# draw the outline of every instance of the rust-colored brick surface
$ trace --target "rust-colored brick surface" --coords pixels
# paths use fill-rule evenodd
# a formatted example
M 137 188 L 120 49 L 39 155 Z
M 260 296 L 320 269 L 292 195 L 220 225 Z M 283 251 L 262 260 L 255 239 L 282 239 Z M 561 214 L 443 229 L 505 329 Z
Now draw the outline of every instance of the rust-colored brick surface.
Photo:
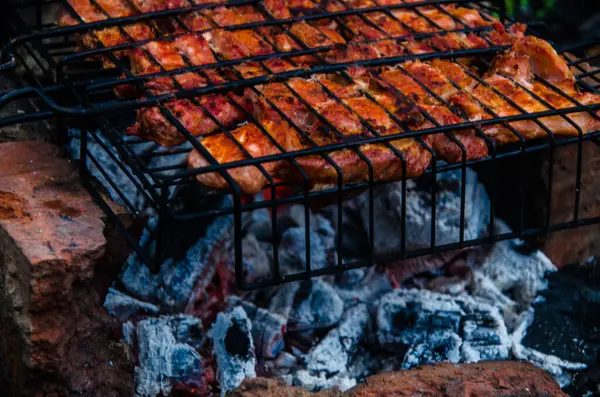
M 104 355 L 107 368 L 112 347 L 107 336 L 112 323 L 102 308 L 102 288 L 96 288 L 93 284 L 96 268 L 105 254 L 106 245 L 104 216 L 80 183 L 76 168 L 63 157 L 60 149 L 47 143 L 30 141 L 0 144 L 0 334 L 10 336 L 0 343 L 0 353 L 3 358 L 0 376 L 0 389 L 9 391 L 9 395 L 19 395 L 40 385 L 30 381 L 32 377 L 52 379 L 55 384 L 69 383 L 68 388 L 96 387 L 93 371 L 104 371 L 103 366 L 92 370 L 89 366 L 97 366 L 96 358 Z M 89 388 L 86 395 L 95 395 Z
M 464 365 L 446 364 L 427 365 L 411 370 L 381 374 L 370 377 L 362 384 L 344 393 L 335 390 L 316 393 L 310 393 L 300 388 L 287 386 L 280 382 L 273 380 L 261 379 L 247 380 L 236 390 L 229 393 L 228 397 L 376 397 L 384 396 L 405 397 L 419 396 L 438 397 L 567 397 L 549 374 L 528 363 L 512 361 L 499 361 Z

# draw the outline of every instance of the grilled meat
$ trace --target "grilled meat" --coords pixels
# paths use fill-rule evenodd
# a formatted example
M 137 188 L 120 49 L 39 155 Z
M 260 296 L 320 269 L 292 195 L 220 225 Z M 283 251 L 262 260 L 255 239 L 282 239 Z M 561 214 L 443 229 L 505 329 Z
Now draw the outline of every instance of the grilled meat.
M 453 95 L 449 100 L 473 121 L 540 112 L 556 109 L 563 109 L 577 106 L 578 104 L 587 105 L 600 103 L 600 97 L 596 94 L 580 92 L 575 85 L 575 80 L 564 59 L 546 42 L 531 36 L 527 36 L 517 42 L 509 52 L 497 57 L 490 70 L 483 78 L 477 78 L 477 82 L 464 87 L 464 92 Z M 561 116 L 542 117 L 529 120 L 511 122 L 507 125 L 497 124 L 482 127 L 484 133 L 500 143 L 520 141 L 520 134 L 525 140 L 552 135 L 573 135 L 584 134 L 600 129 L 600 111 L 576 112 Z M 536 75 L 553 84 L 555 88 L 550 87 L 536 77 Z
M 432 159 L 423 145 L 430 145 L 438 156 L 450 162 L 480 158 L 487 155 L 486 141 L 482 134 L 500 144 L 517 140 L 519 135 L 527 139 L 548 135 L 547 131 L 559 135 L 591 132 L 600 128 L 599 113 L 577 112 L 564 116 L 552 116 L 531 120 L 482 126 L 479 133 L 472 129 L 425 136 L 422 143 L 412 138 L 401 138 L 403 131 L 412 131 L 519 114 L 523 112 L 532 113 L 575 106 L 572 101 L 536 79 L 536 75 L 553 82 L 576 101 L 583 104 L 600 103 L 600 97 L 594 94 L 578 92 L 574 79 L 562 58 L 544 41 L 529 36 L 519 40 L 510 51 L 497 57 L 488 72 L 482 76 L 460 63 L 446 60 L 414 61 L 378 70 L 351 68 L 347 72 L 315 77 L 309 80 L 296 78 L 284 83 L 267 84 L 247 93 L 254 116 L 262 124 L 269 123 L 271 129 L 279 125 L 293 143 L 287 148 L 281 138 L 276 138 L 285 151 L 354 142 L 378 136 L 393 135 L 399 138 L 386 143 L 366 144 L 329 152 L 325 155 L 297 156 L 296 162 L 274 163 L 264 168 L 266 174 L 289 181 L 302 181 L 305 174 L 314 189 L 338 184 L 338 177 L 344 182 L 361 182 L 369 179 L 369 162 L 372 167 L 374 180 L 402 179 L 402 155 L 405 160 L 407 176 L 420 175 Z M 269 151 L 264 131 L 256 141 L 236 144 L 219 134 L 205 138 L 200 144 L 214 151 L 216 146 L 223 145 L 216 162 L 229 163 L 246 157 L 226 155 L 254 143 Z M 239 171 L 229 170 L 230 174 L 244 192 L 252 193 L 262 189 L 268 178 L 254 167 L 241 167 Z M 198 181 L 215 189 L 226 189 L 228 185 L 224 179 L 199 175 Z M 190 164 L 208 164 L 202 155 L 194 151 L 190 156 Z
M 300 148 L 298 136 L 290 133 L 287 124 L 280 122 L 273 122 L 265 121 L 262 126 L 263 130 L 253 124 L 247 124 L 236 129 L 229 134 L 221 133 L 204 139 L 201 144 L 219 164 L 266 156 L 281 153 L 278 146 L 290 150 L 296 150 Z M 280 166 L 282 161 L 275 162 L 261 163 L 262 171 L 256 166 L 248 166 L 233 168 L 226 171 L 234 182 L 238 184 L 242 192 L 249 194 L 255 194 L 262 190 L 269 178 Z M 231 184 L 221 175 L 217 173 L 207 173 L 196 176 L 198 180 L 205 185 L 219 189 L 233 188 Z M 197 151 L 193 151 L 188 157 L 188 164 L 194 168 L 202 168 L 211 164 Z
M 132 49 L 115 52 L 117 58 L 128 55 L 133 76 L 148 76 L 142 82 L 144 93 L 159 94 L 292 70 L 325 63 L 345 63 L 389 57 L 511 45 L 511 50 L 497 56 L 484 74 L 470 68 L 468 62 L 447 60 L 415 61 L 374 69 L 352 67 L 343 72 L 265 84 L 240 91 L 205 95 L 195 99 L 176 100 L 138 111 L 137 123 L 127 131 L 166 146 L 181 143 L 191 136 L 202 136 L 202 151 L 193 150 L 188 159 L 191 167 L 202 168 L 214 163 L 224 164 L 306 149 L 339 146 L 322 153 L 198 174 L 197 180 L 214 189 L 230 189 L 235 182 L 243 193 L 256 194 L 274 178 L 299 182 L 306 178 L 314 189 L 350 182 L 373 180 L 395 180 L 422 174 L 431 161 L 431 153 L 451 163 L 488 156 L 487 141 L 504 143 L 550 135 L 575 135 L 600 129 L 599 112 L 583 111 L 504 123 L 489 124 L 405 139 L 402 133 L 465 123 L 600 103 L 598 95 L 580 92 L 566 63 L 547 42 L 525 35 L 525 25 L 513 24 L 507 27 L 478 10 L 452 5 L 424 6 L 377 11 L 250 28 L 233 27 L 273 18 L 287 18 L 324 12 L 405 3 L 401 0 L 264 0 L 264 10 L 251 6 L 221 6 L 182 14 L 177 22 L 169 18 L 98 30 L 80 36 L 80 47 L 114 46 L 137 41 L 148 41 Z M 96 0 L 98 7 L 89 0 L 68 0 L 77 15 L 86 23 L 209 2 L 204 0 Z M 312 54 L 279 56 L 249 61 L 245 59 L 305 49 L 319 49 Z M 59 17 L 60 25 L 73 25 L 80 22 L 66 12 Z M 213 68 L 219 60 L 242 60 L 230 68 Z M 390 141 L 364 144 L 364 140 L 393 135 Z M 185 68 L 206 65 L 202 70 L 190 71 Z M 154 40 L 156 34 L 176 36 Z M 477 29 L 477 33 L 456 30 Z
M 324 78 L 322 82 L 293 79 L 286 83 L 274 83 L 259 87 L 260 94 L 252 94 L 253 113 L 261 124 L 278 125 L 279 129 L 291 137 L 292 147 L 282 145 L 286 151 L 298 150 L 301 141 L 301 148 L 322 147 L 333 144 L 353 142 L 366 138 L 402 133 L 401 127 L 393 120 L 385 109 L 366 97 L 358 88 L 344 90 L 342 103 L 328 93 L 329 87 L 340 92 L 335 81 Z M 267 171 L 272 175 L 289 180 L 301 181 L 306 176 L 312 187 L 319 188 L 335 185 L 339 178 L 345 182 L 369 181 L 369 166 L 372 167 L 374 180 L 393 180 L 402 178 L 404 165 L 407 178 L 420 175 L 429 164 L 430 154 L 415 139 L 396 139 L 386 143 L 364 144 L 352 149 L 337 150 L 323 155 L 300 156 L 295 160 L 301 171 L 292 163 L 281 163 Z M 227 148 L 222 148 L 221 154 L 233 153 L 237 145 L 219 134 L 204 139 L 201 144 L 207 148 L 220 144 L 227 144 Z M 243 187 L 262 189 L 263 186 L 244 180 L 252 169 L 252 176 L 257 177 L 255 167 L 241 167 L 245 170 L 231 176 Z M 228 187 L 224 179 L 198 175 L 199 182 L 213 188 L 222 189 Z M 198 159 L 207 162 L 199 153 L 193 152 L 189 161 L 197 165 Z M 228 158 L 220 157 L 218 162 L 232 162 Z M 243 190 L 253 194 L 254 190 Z M 267 139 L 263 136 L 259 142 Z M 266 182 L 264 177 L 259 181 Z

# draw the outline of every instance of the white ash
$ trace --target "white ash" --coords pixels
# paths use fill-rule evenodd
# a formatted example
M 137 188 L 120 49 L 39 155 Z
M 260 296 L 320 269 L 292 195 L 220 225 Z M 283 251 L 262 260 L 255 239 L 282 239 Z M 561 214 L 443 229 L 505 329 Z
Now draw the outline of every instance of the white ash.
M 465 296 L 457 297 L 421 290 L 396 290 L 382 297 L 377 312 L 378 340 L 382 347 L 394 352 L 403 351 L 407 346 L 411 348 L 403 363 L 405 367 L 440 361 L 461 362 L 470 362 L 505 359 L 509 357 L 511 342 L 503 318 L 498 308 L 481 299 Z
M 398 253 L 401 246 L 402 208 L 403 197 L 402 190 L 403 181 L 384 185 L 376 189 L 373 208 L 375 223 L 374 228 L 375 254 Z M 461 180 L 461 170 L 438 174 L 436 186 L 436 246 L 460 242 Z M 406 182 L 406 249 L 427 248 L 431 246 L 432 205 L 432 190 L 422 190 L 413 179 Z M 464 239 L 469 240 L 486 236 L 490 217 L 489 200 L 484 187 L 478 180 L 477 173 L 467 168 L 466 177 Z M 357 198 L 358 202 L 357 206 L 361 212 L 364 232 L 369 233 L 368 226 L 369 213 L 368 194 L 363 194 Z
M 451 331 L 435 331 L 428 335 L 426 342 L 410 346 L 401 365 L 401 369 L 409 369 L 417 366 L 441 362 L 446 362 L 459 363 L 461 360 L 461 347 L 462 341 L 460 337 Z
M 283 350 L 274 360 L 265 360 L 258 363 L 257 373 L 261 376 L 276 377 L 280 378 L 290 373 L 290 371 L 298 367 L 298 359 L 292 354 Z
M 113 288 L 109 288 L 109 291 L 105 299 L 104 306 L 110 315 L 119 319 L 119 320 L 124 322 L 135 316 L 142 315 L 156 315 L 161 311 L 156 305 L 133 298 Z
M 217 365 L 217 375 L 219 383 L 221 387 L 221 395 L 225 396 L 226 392 L 239 386 L 244 379 L 256 377 L 256 360 L 254 352 L 254 347 L 252 335 L 252 325 L 245 311 L 240 307 L 236 307 L 223 312 L 219 313 L 215 322 L 209 332 L 213 347 L 213 354 L 216 359 Z
M 347 305 L 351 305 L 357 302 L 366 303 L 373 303 L 385 293 L 392 291 L 393 287 L 388 276 L 384 273 L 379 271 L 375 266 L 368 269 L 357 269 L 348 271 L 339 277 L 335 285 L 337 293 Z
M 269 243 L 259 241 L 253 234 L 247 234 L 242 241 L 242 254 L 243 266 L 245 274 L 245 281 L 248 283 L 258 282 L 273 277 L 272 270 L 273 246 Z M 234 255 L 231 255 L 229 264 L 230 268 L 234 268 Z
M 307 270 L 306 241 L 306 229 L 303 227 L 294 227 L 288 229 L 283 232 L 279 246 L 279 260 L 282 274 L 292 274 L 305 271 Z M 335 232 L 326 219 L 322 218 L 326 223 L 323 227 L 316 230 L 309 229 L 310 249 L 310 269 L 314 270 L 321 269 L 332 266 L 335 253 Z
M 144 320 L 137 323 L 138 359 L 139 364 L 135 367 L 136 394 L 145 397 L 152 397 L 160 395 L 169 395 L 175 383 L 184 383 L 196 387 L 202 385 L 202 359 L 196 348 L 202 343 L 203 337 L 202 325 L 198 319 L 188 316 L 164 316 Z
M 318 329 L 326 329 L 338 324 L 344 312 L 344 303 L 332 285 L 320 279 L 314 279 L 300 282 L 290 285 L 284 285 L 279 288 L 277 293 L 272 297 L 269 309 L 272 312 L 277 313 L 287 319 L 287 326 L 289 331 L 308 331 Z
M 289 385 L 302 387 L 311 391 L 315 391 L 326 390 L 336 388 L 343 392 L 357 385 L 357 380 L 346 375 L 339 375 L 329 376 L 323 372 L 316 374 L 316 375 L 307 370 L 301 369 L 292 374 L 283 376 L 283 378 Z
M 119 278 L 125 292 L 137 298 L 151 302 L 156 302 L 155 294 L 159 284 L 159 278 L 151 272 L 147 265 L 139 258 L 137 253 L 134 251 L 125 262 L 124 268 Z M 139 243 L 140 247 L 147 250 L 150 254 L 154 253 L 155 243 L 151 236 L 150 230 L 155 230 L 158 222 L 158 217 L 152 217 L 147 222 L 146 227 L 143 231 Z
M 342 319 L 339 326 L 329 332 L 325 338 L 316 346 L 311 350 L 307 356 L 307 369 L 315 373 L 324 372 L 330 375 L 344 374 L 349 372 L 349 367 L 360 344 L 366 341 L 366 335 L 371 325 L 371 318 L 367 306 L 363 304 L 359 304 L 347 310 Z
M 257 307 L 253 304 L 238 297 L 230 297 L 227 299 L 228 307 L 234 307 L 239 306 L 243 308 L 252 323 L 252 335 L 257 358 L 262 359 L 274 359 L 282 353 L 284 346 L 284 335 L 287 320 L 278 314 L 272 313 L 265 309 Z
M 557 270 L 550 260 L 540 251 L 536 251 L 530 254 L 521 254 L 524 244 L 520 239 L 515 239 L 499 242 L 486 252 L 485 258 L 481 258 L 474 254 L 468 258 L 469 267 L 473 269 L 475 274 L 479 274 L 490 280 L 498 290 L 504 293 L 510 293 L 514 301 L 523 308 L 530 306 L 541 291 L 547 288 L 546 275 Z M 511 230 L 502 222 L 498 220 L 496 233 L 507 233 Z M 485 294 L 485 288 L 474 291 L 474 295 Z

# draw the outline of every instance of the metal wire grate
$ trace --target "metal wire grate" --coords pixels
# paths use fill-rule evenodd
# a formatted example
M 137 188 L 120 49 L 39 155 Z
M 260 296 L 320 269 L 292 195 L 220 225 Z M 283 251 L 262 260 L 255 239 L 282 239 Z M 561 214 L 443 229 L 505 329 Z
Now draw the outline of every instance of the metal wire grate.
M 42 15 L 48 7 L 60 3 L 76 23 L 58 28 L 36 21 L 37 31 L 13 40 L 5 68 L 34 61 L 44 77 L 33 86 L 9 93 L 2 98 L 0 106 L 19 97 L 34 97 L 46 110 L 38 114 L 28 114 L 0 119 L 3 125 L 58 114 L 67 121 L 73 119 L 84 132 L 81 141 L 82 175 L 86 184 L 107 212 L 112 213 L 96 185 L 91 182 L 90 167 L 98 169 L 132 213 L 139 214 L 139 210 L 111 179 L 104 163 L 87 149 L 90 141 L 107 152 L 108 159 L 126 174 L 135 188 L 159 217 L 159 226 L 149 231 L 159 247 L 150 254 L 131 234 L 126 234 L 141 258 L 154 268 L 169 252 L 171 233 L 182 222 L 206 222 L 219 216 L 233 216 L 233 251 L 238 285 L 242 288 L 255 288 L 342 271 L 385 261 L 411 257 L 600 222 L 600 217 L 582 217 L 580 213 L 582 146 L 585 141 L 596 141 L 600 132 L 585 133 L 566 115 L 584 112 L 595 117 L 600 105 L 584 105 L 556 85 L 537 75 L 534 80 L 571 104 L 558 109 L 522 83 L 516 85 L 546 108 L 542 111 L 529 112 L 471 70 L 458 63 L 466 74 L 510 104 L 517 111 L 514 115 L 500 116 L 479 100 L 489 118 L 442 125 L 430 114 L 400 92 L 396 93 L 416 107 L 432 127 L 413 131 L 387 109 L 386 114 L 404 130 L 399 134 L 383 135 L 371 127 L 369 137 L 320 146 L 299 126 L 270 100 L 269 104 L 309 145 L 301 150 L 287 151 L 274 139 L 255 116 L 229 95 L 223 95 L 229 104 L 243 114 L 244 121 L 257 127 L 279 152 L 255 159 L 235 137 L 233 125 L 224 125 L 199 99 L 205 95 L 234 93 L 244 89 L 257 94 L 260 85 L 281 82 L 303 106 L 336 134 L 344 135 L 288 83 L 292 78 L 334 75 L 348 83 L 355 82 L 347 68 L 359 66 L 370 68 L 377 77 L 378 68 L 413 60 L 478 58 L 484 68 L 494 55 L 510 46 L 490 39 L 489 33 L 498 28 L 497 11 L 477 1 L 426 1 L 327 11 L 318 7 L 301 15 L 280 19 L 274 18 L 259 1 L 239 1 L 222 4 L 203 4 L 144 13 L 128 0 L 129 15 L 112 15 L 94 0 L 90 1 L 100 12 L 99 20 L 87 23 L 68 2 L 32 2 Z M 431 227 L 430 247 L 410 250 L 406 247 L 406 200 L 402 200 L 400 233 L 403 237 L 396 253 L 374 256 L 375 232 L 374 197 L 377 187 L 387 182 L 374 178 L 374 165 L 360 147 L 367 144 L 382 144 L 401 160 L 402 193 L 405 197 L 409 172 L 405 156 L 390 144 L 399 139 L 413 138 L 433 158 L 422 178 L 434 180 L 444 172 L 461 170 L 460 234 L 457 242 L 439 245 L 435 227 Z M 305 225 L 310 225 L 311 207 L 323 200 L 332 201 L 340 208 L 347 196 L 362 192 L 368 195 L 368 253 L 365 257 L 348 259 L 342 250 L 343 233 L 338 229 L 335 261 L 328 268 L 312 269 L 310 231 L 306 226 L 306 269 L 294 274 L 282 274 L 279 265 L 278 242 L 272 241 L 272 275 L 266 279 L 250 284 L 244 277 L 243 250 L 243 215 L 253 211 L 269 208 L 274 236 L 278 226 L 277 208 L 293 203 L 304 204 Z M 568 145 L 577 145 L 578 151 L 574 196 L 573 219 L 567 222 L 553 222 L 551 215 L 551 193 L 545 197 L 546 215 L 543 224 L 528 225 L 525 220 L 525 205 L 529 199 L 525 172 L 515 176 L 519 219 L 513 232 L 497 234 L 494 223 L 498 193 L 493 177 L 488 187 L 490 198 L 490 223 L 487 237 L 472 239 L 465 236 L 466 167 L 486 167 L 493 176 L 500 172 L 499 164 L 506 159 L 517 159 L 523 170 L 533 153 L 548 155 L 550 192 L 552 185 L 555 149 Z M 273 48 L 269 53 L 229 59 L 212 50 L 216 62 L 199 65 L 184 57 L 184 66 L 169 70 L 144 47 L 150 42 L 167 43 L 185 35 L 206 33 L 216 29 L 234 32 L 250 29 Z M 225 134 L 247 158 L 239 161 L 220 164 L 169 107 L 176 100 L 188 100 L 216 125 L 217 134 Z M 158 148 L 141 153 L 137 149 L 144 141 L 123 137 L 134 116 L 132 111 L 156 106 L 165 120 L 175 128 L 186 144 L 173 148 Z M 300 22 L 334 21 L 347 39 L 357 36 L 347 22 L 346 17 L 356 17 L 364 27 L 376 30 L 382 37 L 375 39 L 360 38 L 345 44 L 310 46 L 290 31 L 289 26 Z M 598 71 L 592 66 L 599 56 L 583 55 L 583 47 L 573 47 L 566 50 L 579 55 L 571 58 L 569 65 L 577 71 L 577 83 L 584 91 L 597 93 Z M 321 156 L 336 171 L 336 184 L 317 191 L 298 162 L 302 157 Z M 256 166 L 267 181 L 264 188 L 270 197 L 259 201 L 246 194 L 227 170 Z M 401 52 L 355 60 L 333 59 L 327 55 L 351 45 L 356 48 L 373 46 L 392 39 Z M 211 16 L 211 11 L 220 8 L 252 7 L 264 20 L 221 27 Z M 367 179 L 346 181 L 342 170 L 331 157 L 332 152 L 349 149 L 366 165 Z M 438 155 L 426 141 L 433 134 L 443 134 L 458 148 L 459 158 L 455 163 L 440 163 Z M 478 48 L 449 49 L 438 47 L 432 39 L 455 34 L 473 35 L 481 40 Z M 471 27 L 444 8 L 448 3 L 479 10 L 489 25 Z M 468 130 L 486 143 L 488 155 L 472 159 L 456 133 Z M 206 166 L 191 169 L 181 162 L 156 165 L 155 159 L 185 155 L 193 150 L 200 152 L 210 163 Z M 294 182 L 277 180 L 265 168 L 265 164 L 276 161 L 289 163 L 302 177 Z M 214 192 L 198 186 L 195 177 L 218 172 L 231 186 L 228 192 Z M 157 71 L 146 74 L 134 74 L 127 60 L 128 51 L 141 50 Z M 557 137 L 540 119 L 559 116 L 577 130 L 577 136 Z M 498 124 L 515 135 L 514 144 L 500 147 L 484 133 L 484 128 Z M 281 52 L 262 28 L 282 28 L 297 46 L 286 52 Z M 408 33 L 396 36 L 388 34 L 368 17 L 374 13 L 382 13 L 402 26 Z M 421 33 L 394 16 L 393 10 L 409 10 L 430 25 L 430 31 Z M 532 121 L 547 135 L 547 139 L 530 141 L 511 125 L 517 121 Z M 189 29 L 183 18 L 192 12 L 201 12 L 214 26 L 198 30 Z M 192 72 L 213 83 L 199 88 L 183 87 L 176 77 Z M 404 73 L 424 91 L 447 109 L 454 106 L 404 68 Z M 133 24 L 148 24 L 153 34 L 151 38 L 136 40 L 126 29 Z M 104 29 L 117 29 L 124 42 L 107 47 L 98 35 Z M 424 8 L 438 12 L 452 22 L 456 29 L 445 29 L 423 12 Z M 161 78 L 170 79 L 173 88 L 163 93 L 149 90 L 148 83 Z M 275 72 L 266 65 L 272 59 L 280 59 L 292 65 L 290 70 Z M 212 201 L 218 196 L 231 198 L 230 205 L 204 207 L 196 203 Z M 432 205 L 431 224 L 436 225 L 436 186 L 431 184 Z M 114 96 L 125 86 L 134 87 L 137 94 L 126 98 Z M 351 111 L 336 94 L 321 83 L 320 88 L 336 102 Z M 314 60 L 310 67 L 301 67 L 296 60 L 310 55 Z M 82 35 L 93 38 L 93 48 L 81 48 Z M 426 44 L 427 49 L 420 53 L 414 51 L 413 43 Z M 257 65 L 254 75 L 244 75 L 244 68 Z M 340 209 L 336 214 L 338 226 L 344 223 Z M 376 98 L 367 95 L 367 100 L 380 106 Z M 167 19 L 170 32 L 160 28 Z M 514 25 L 509 21 L 504 21 L 503 29 Z M 368 124 L 359 114 L 361 123 Z

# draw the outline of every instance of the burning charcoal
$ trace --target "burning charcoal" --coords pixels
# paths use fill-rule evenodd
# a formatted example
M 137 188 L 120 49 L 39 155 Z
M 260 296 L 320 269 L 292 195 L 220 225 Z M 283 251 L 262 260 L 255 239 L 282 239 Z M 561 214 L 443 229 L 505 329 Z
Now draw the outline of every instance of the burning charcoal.
M 420 343 L 411 347 L 407 352 L 401 365 L 401 369 L 409 369 L 413 367 L 428 364 L 443 362 L 449 362 L 458 363 L 461 358 L 460 352 L 461 340 L 456 334 L 450 331 L 443 331 L 439 332 L 435 332 L 429 335 L 426 343 Z
M 242 251 L 244 268 L 245 280 L 248 283 L 252 283 L 267 279 L 272 277 L 271 260 L 273 257 L 273 249 L 271 244 L 259 242 L 257 238 L 252 234 L 248 234 L 243 238 L 242 245 Z M 233 268 L 234 264 L 232 261 L 231 265 Z
M 429 363 L 433 360 L 471 362 L 475 361 L 504 359 L 508 357 L 511 344 L 504 320 L 498 308 L 491 305 L 484 300 L 468 297 L 456 297 L 420 290 L 406 290 L 400 289 L 387 294 L 381 299 L 377 314 L 378 336 L 380 345 L 391 351 L 401 352 L 409 346 L 409 350 L 404 362 L 404 366 Z
M 278 214 L 277 218 L 278 232 L 282 233 L 291 228 L 299 228 L 304 229 L 306 224 L 305 213 L 305 209 L 304 205 L 297 204 L 293 204 L 288 206 L 285 210 Z M 325 227 L 332 226 L 328 219 L 319 214 L 315 214 L 309 210 L 310 222 L 310 226 L 311 230 L 317 231 L 325 225 Z
M 276 359 L 272 360 L 263 361 L 260 365 L 260 371 L 259 376 L 276 377 L 281 377 L 285 375 L 289 374 L 290 371 L 296 367 L 298 363 L 298 359 L 292 354 L 284 351 L 280 353 Z
M 181 310 L 190 303 L 190 298 L 194 295 L 194 291 L 205 291 L 215 275 L 216 267 L 220 260 L 220 255 L 230 256 L 228 248 L 233 221 L 231 216 L 222 216 L 215 219 L 207 229 L 206 235 L 188 250 L 184 259 L 180 261 L 169 259 L 162 264 L 159 276 L 161 281 L 156 293 L 163 306 L 171 310 Z M 222 206 L 229 205 L 228 201 L 224 199 Z
M 105 299 L 104 306 L 109 314 L 123 322 L 136 315 L 143 314 L 159 314 L 160 309 L 155 305 L 138 300 L 112 288 L 109 288 L 109 291 Z
M 323 371 L 329 375 L 342 374 L 347 373 L 355 353 L 357 352 L 360 343 L 364 342 L 366 335 L 370 326 L 370 315 L 366 305 L 360 304 L 348 310 L 345 314 L 339 326 L 328 333 L 328 335 L 307 355 L 307 370 L 318 373 Z
M 399 232 L 402 226 L 402 182 L 381 185 L 375 192 L 374 213 L 375 225 L 374 244 L 375 254 L 397 253 L 401 245 L 402 237 Z M 438 174 L 436 186 L 436 246 L 458 242 L 460 236 L 461 192 L 461 170 Z M 430 188 L 422 189 L 412 180 L 406 182 L 406 249 L 427 248 L 431 246 L 432 204 Z M 467 169 L 466 178 L 464 238 L 468 240 L 482 237 L 486 234 L 489 221 L 489 200 L 484 187 L 479 181 L 475 172 Z M 363 225 L 368 225 L 369 214 L 368 195 L 358 197 L 362 212 Z
M 336 284 L 336 289 L 339 295 L 346 304 L 351 304 L 356 302 L 367 303 L 372 303 L 386 293 L 392 291 L 392 285 L 388 276 L 374 267 L 367 269 L 359 269 L 346 272 L 342 275 Z M 352 279 L 348 279 L 349 274 L 353 274 L 357 278 Z
M 276 312 L 282 315 L 286 312 L 288 313 L 288 321 L 287 326 L 289 331 L 303 331 L 329 328 L 339 323 L 343 313 L 344 303 L 335 290 L 331 285 L 319 279 L 297 282 L 297 289 L 291 294 L 287 291 L 291 286 L 282 286 L 274 298 L 274 302 L 284 303 L 279 307 L 271 306 Z M 291 306 L 285 306 L 285 304 L 291 304 Z
M 202 342 L 202 325 L 198 319 L 188 316 L 164 316 L 145 320 L 138 323 L 137 328 L 137 336 L 139 355 L 138 359 L 139 365 L 135 368 L 136 389 L 137 395 L 146 396 L 169 395 L 174 384 L 187 386 L 191 389 L 201 389 L 204 385 L 202 360 L 196 349 Z
M 279 259 L 282 273 L 287 274 L 291 274 L 305 271 L 307 266 L 306 245 L 306 238 L 305 229 L 297 227 L 287 229 L 282 235 L 279 247 Z M 310 257 L 312 270 L 321 269 L 331 266 L 334 252 L 334 237 L 327 235 L 323 235 L 316 231 L 311 230 L 309 235 L 310 241 Z
M 520 240 L 503 241 L 496 244 L 488 251 L 484 251 L 484 255 L 472 255 L 468 257 L 468 264 L 480 278 L 488 279 L 500 292 L 510 292 L 520 307 L 526 307 L 534 301 L 539 292 L 547 287 L 547 282 L 545 278 L 548 273 L 555 272 L 556 268 L 548 258 L 541 252 L 536 250 L 530 253 L 523 253 L 524 243 Z M 497 234 L 510 232 L 510 228 L 498 220 Z M 475 288 L 474 294 L 486 297 L 487 293 L 485 289 Z
M 272 223 L 269 209 L 265 208 L 260 208 L 252 211 L 243 213 L 242 217 L 243 229 L 247 234 L 251 234 L 259 241 L 269 241 L 272 237 Z M 262 201 L 264 197 L 260 194 L 256 196 L 256 201 Z
M 213 354 L 216 359 L 218 370 L 218 378 L 221 388 L 221 395 L 224 396 L 226 392 L 239 386 L 244 379 L 256 377 L 256 361 L 254 353 L 254 347 L 252 335 L 252 325 L 245 311 L 240 307 L 236 307 L 225 312 L 219 313 L 215 322 L 209 333 L 209 337 L 212 339 L 213 347 Z
M 300 282 L 296 282 L 283 286 L 277 287 L 275 292 L 272 296 L 270 300 L 268 309 L 270 312 L 278 314 L 287 320 L 288 319 L 293 308 L 296 295 L 302 283 Z
M 257 307 L 251 303 L 237 297 L 228 297 L 228 307 L 241 306 L 244 310 L 252 323 L 252 335 L 257 357 L 260 359 L 274 359 L 281 353 L 284 347 L 284 336 L 286 324 L 286 319 L 265 309 Z

